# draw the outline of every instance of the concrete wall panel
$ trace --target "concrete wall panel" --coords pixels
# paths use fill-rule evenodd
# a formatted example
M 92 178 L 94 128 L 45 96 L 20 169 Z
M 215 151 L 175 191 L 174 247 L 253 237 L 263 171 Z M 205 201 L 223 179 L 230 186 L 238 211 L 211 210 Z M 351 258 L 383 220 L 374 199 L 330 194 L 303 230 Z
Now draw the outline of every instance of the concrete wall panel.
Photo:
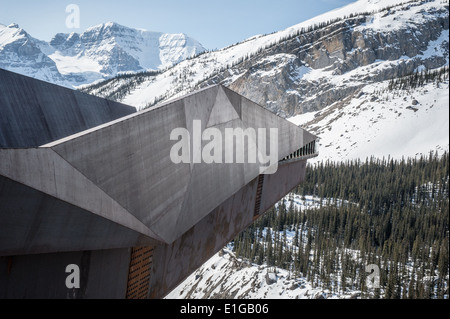
M 170 134 L 173 128 L 185 127 L 184 106 L 183 101 L 179 101 L 170 105 L 133 117 L 118 123 L 76 138 L 53 147 L 54 150 L 90 179 L 131 213 L 148 226 L 154 223 L 171 208 L 180 207 L 185 188 L 189 182 L 190 174 L 189 164 L 174 165 L 170 158 L 170 149 L 175 142 L 170 141 Z
M 108 299 L 123 299 L 125 296 L 130 258 L 130 248 L 116 249 L 92 251 L 84 251 L 16 256 L 0 257 L 0 299 L 95 299 L 99 298 Z M 80 268 L 80 289 L 67 289 L 65 282 L 70 273 L 66 273 L 66 266 L 73 263 Z
M 221 131 L 225 139 L 225 128 L 240 128 L 267 129 L 267 150 L 270 150 L 270 128 L 278 128 L 279 159 L 300 148 L 303 136 L 301 129 L 250 101 L 236 96 L 220 86 L 215 86 L 160 107 L 140 113 L 113 124 L 102 127 L 49 146 L 102 189 L 167 243 L 172 242 L 215 208 L 223 201 L 234 194 L 247 183 L 259 174 L 260 163 L 253 164 L 213 165 L 195 162 L 192 152 L 190 164 L 174 164 L 170 158 L 170 149 L 177 142 L 169 140 L 170 134 L 174 128 L 187 128 L 191 135 L 191 147 L 194 143 L 193 120 L 201 121 L 201 132 L 205 129 L 208 122 Z M 238 117 L 236 108 L 241 112 L 242 120 Z M 208 143 L 202 141 L 202 149 Z
M 183 280 L 217 252 L 241 231 L 250 225 L 253 219 L 253 211 L 256 193 L 257 179 L 250 183 L 214 210 L 183 235 L 170 245 L 159 245 L 155 247 L 153 258 L 153 263 L 150 287 L 150 298 L 162 298 L 179 284 Z
M 83 175 L 50 149 L 42 148 L 37 149 L 0 149 L 0 176 L 2 175 L 23 184 L 85 210 L 129 228 L 141 234 L 157 238 L 144 224 L 137 219 Z
M 35 147 L 85 130 L 136 112 L 136 108 L 119 103 L 110 101 L 65 88 L 0 69 L 0 148 L 24 147 Z
M 31 254 L 53 252 L 130 247 L 143 244 L 150 245 L 154 243 L 150 238 L 123 226 L 98 216 L 80 208 L 62 201 L 19 183 L 0 176 L 0 256 Z
M 285 163 L 281 163 L 276 174 L 264 176 L 264 184 L 261 198 L 260 211 L 263 212 L 270 208 L 289 192 L 304 181 L 306 170 L 306 160 L 299 160 Z

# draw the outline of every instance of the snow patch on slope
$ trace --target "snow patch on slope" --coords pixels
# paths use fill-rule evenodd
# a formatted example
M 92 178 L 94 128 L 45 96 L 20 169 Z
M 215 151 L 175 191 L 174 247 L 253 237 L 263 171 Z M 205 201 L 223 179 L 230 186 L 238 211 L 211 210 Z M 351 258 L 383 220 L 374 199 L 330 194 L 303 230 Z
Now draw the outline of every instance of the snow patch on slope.
M 380 158 L 389 156 L 397 159 L 426 155 L 433 150 L 440 152 L 449 151 L 449 85 L 448 81 L 438 84 L 430 83 L 420 88 L 410 91 L 384 91 L 389 83 L 385 82 L 366 86 L 359 95 L 345 105 L 333 104 L 320 111 L 303 114 L 288 119 L 293 123 L 301 126 L 317 134 L 320 139 L 320 156 L 309 161 L 343 160 L 362 159 L 372 156 Z
M 65 56 L 59 51 L 57 51 L 52 54 L 48 56 L 55 62 L 60 73 L 64 75 L 75 73 L 89 72 L 100 73 L 102 68 L 100 64 L 96 61 L 86 56 L 80 54 L 76 56 Z

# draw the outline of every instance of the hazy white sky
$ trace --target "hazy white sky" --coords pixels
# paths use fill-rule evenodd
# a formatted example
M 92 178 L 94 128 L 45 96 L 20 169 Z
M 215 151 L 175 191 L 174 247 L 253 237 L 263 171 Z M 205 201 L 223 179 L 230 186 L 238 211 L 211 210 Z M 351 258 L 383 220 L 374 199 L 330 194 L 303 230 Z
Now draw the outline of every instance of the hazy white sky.
M 227 0 L 220 1 L 212 0 L 96 0 L 71 0 L 67 1 L 55 0 L 42 0 L 38 1 L 24 0 L 0 0 L 0 23 L 6 25 L 13 23 L 17 23 L 35 38 L 48 41 L 57 33 L 83 32 L 87 28 L 94 25 L 112 21 L 126 26 L 169 33 L 185 33 L 199 41 L 208 49 L 221 48 L 258 34 L 269 33 L 284 29 L 320 14 L 355 1 L 355 0 Z M 77 4 L 80 10 L 80 29 L 69 29 L 66 25 L 66 7 L 70 4 Z

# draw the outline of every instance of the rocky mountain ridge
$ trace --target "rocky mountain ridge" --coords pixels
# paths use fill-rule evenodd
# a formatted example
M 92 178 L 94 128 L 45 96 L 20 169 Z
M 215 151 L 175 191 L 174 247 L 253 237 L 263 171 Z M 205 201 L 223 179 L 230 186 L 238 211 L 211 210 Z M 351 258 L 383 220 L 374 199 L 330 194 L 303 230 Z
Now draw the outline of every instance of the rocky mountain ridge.
M 0 68 L 1 68 L 65 86 L 74 87 L 113 77 L 122 73 L 164 69 L 182 61 L 205 50 L 200 43 L 184 34 L 168 34 L 130 28 L 111 22 L 89 28 L 81 34 L 76 33 L 64 34 L 58 32 L 49 43 L 34 38 L 16 24 L 6 26 L 0 25 Z

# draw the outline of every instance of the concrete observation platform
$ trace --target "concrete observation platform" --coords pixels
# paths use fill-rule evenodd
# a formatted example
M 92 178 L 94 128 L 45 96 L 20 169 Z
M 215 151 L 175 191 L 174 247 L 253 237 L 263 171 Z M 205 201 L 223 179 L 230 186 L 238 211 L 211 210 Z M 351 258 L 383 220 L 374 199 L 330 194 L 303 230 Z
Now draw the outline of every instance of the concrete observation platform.
M 316 141 L 317 137 L 281 118 L 224 86 L 216 85 L 140 112 L 127 105 L 92 96 L 0 69 L 0 298 L 162 298 L 287 193 L 304 180 L 307 159 L 317 155 Z M 205 136 L 202 132 L 215 133 L 216 151 L 225 153 L 212 163 L 201 157 L 212 146 L 213 136 Z M 76 265 L 79 270 L 79 287 L 67 287 L 67 265 Z M 259 159 L 270 151 L 276 154 L 276 169 L 250 160 L 252 153 Z M 174 132 L 186 132 L 188 161 L 174 161 L 186 148 L 173 148 L 181 145 Z M 264 144 L 260 143 L 258 132 L 266 132 Z M 229 132 L 236 133 L 230 141 L 227 137 Z M 241 150 L 245 161 L 237 160 Z M 237 133 L 244 133 L 244 140 Z

